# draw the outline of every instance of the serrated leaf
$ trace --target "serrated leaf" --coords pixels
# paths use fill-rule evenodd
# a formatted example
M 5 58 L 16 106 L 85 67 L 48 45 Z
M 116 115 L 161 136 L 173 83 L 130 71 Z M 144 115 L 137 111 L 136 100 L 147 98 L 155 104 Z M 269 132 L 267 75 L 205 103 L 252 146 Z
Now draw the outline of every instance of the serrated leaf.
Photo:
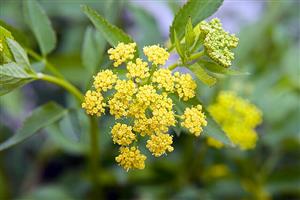
M 206 69 L 210 71 L 211 72 L 220 74 L 235 75 L 249 75 L 249 73 L 247 72 L 238 71 L 238 70 L 230 68 L 225 68 L 221 66 L 216 63 L 209 61 L 201 60 L 197 62 Z
M 189 18 L 185 28 L 185 42 L 188 50 L 192 47 L 195 41 L 195 34 L 194 32 L 192 23 L 191 18 Z
M 13 55 L 14 59 L 19 66 L 23 67 L 23 69 L 30 71 L 31 71 L 30 66 L 29 60 L 27 55 L 25 51 L 16 41 L 9 38 L 6 39 L 6 40 L 9 47 Z
M 11 63 L 0 65 L 0 96 L 1 96 L 23 85 L 28 83 L 33 80 L 34 80 L 34 76 L 30 74 L 29 74 L 21 67 L 16 63 L 15 62 L 11 62 Z
M 47 55 L 49 53 L 55 48 L 56 44 L 56 36 L 54 31 L 51 25 L 51 23 L 44 10 L 43 9 L 36 0 L 25 0 L 23 4 L 24 16 L 27 23 L 31 29 L 35 36 L 39 45 L 41 52 L 43 55 Z
M 218 80 L 214 77 L 208 74 L 198 63 L 194 63 L 193 65 L 189 66 L 189 68 L 196 76 L 196 77 L 204 83 L 209 86 L 213 86 L 217 81 Z
M 181 40 L 182 39 L 184 35 L 184 31 L 183 26 L 184 28 L 190 16 L 192 20 L 192 24 L 195 25 L 201 21 L 212 15 L 221 5 L 223 1 L 224 0 L 189 0 L 176 14 L 174 19 L 170 28 L 170 38 L 173 43 L 175 38 L 174 33 L 174 29 L 176 32 L 179 40 Z
M 83 44 L 81 56 L 82 62 L 84 67 L 88 69 L 90 73 L 94 73 L 96 69 L 100 62 L 105 46 L 105 42 L 103 38 L 101 37 L 100 33 L 93 30 L 93 28 L 89 27 L 88 27 L 85 32 Z
M 112 46 L 116 46 L 119 42 L 130 43 L 134 42 L 133 41 L 133 39 L 119 28 L 111 24 L 104 18 L 93 9 L 88 6 L 84 5 L 82 7 L 83 12 L 88 16 L 88 17 L 92 22 L 97 29 L 97 30 L 101 32 L 105 38 Z
M 32 136 L 33 134 L 38 133 L 39 130 L 47 126 L 48 125 L 53 123 L 58 120 L 65 115 L 67 111 L 63 108 L 57 104 L 53 102 L 51 102 L 41 106 L 32 112 L 30 116 L 25 119 L 22 127 L 10 138 L 6 141 L 4 143 L 0 144 L 0 151 L 2 151 L 19 143 Z

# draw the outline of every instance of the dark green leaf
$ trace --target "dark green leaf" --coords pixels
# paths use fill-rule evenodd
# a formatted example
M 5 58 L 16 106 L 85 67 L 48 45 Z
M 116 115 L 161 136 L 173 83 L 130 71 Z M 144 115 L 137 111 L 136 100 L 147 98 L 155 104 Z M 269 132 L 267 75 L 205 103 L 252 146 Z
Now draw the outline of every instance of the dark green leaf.
M 224 0 L 189 0 L 177 13 L 170 28 L 170 37 L 173 44 L 175 40 L 174 31 L 175 30 L 180 41 L 183 37 L 184 33 L 184 28 L 190 16 L 192 20 L 192 24 L 195 25 L 201 21 L 212 15 L 221 5 L 223 1 Z
M 94 73 L 96 68 L 100 63 L 101 58 L 104 51 L 105 46 L 105 42 L 103 38 L 101 37 L 100 33 L 93 30 L 93 28 L 89 27 L 88 27 L 85 32 L 81 56 L 83 65 L 85 67 L 91 72 L 89 73 Z
M 24 16 L 26 21 L 30 27 L 36 38 L 40 48 L 42 55 L 46 55 L 52 51 L 55 47 L 56 43 L 56 38 L 55 33 L 51 25 L 50 21 L 42 7 L 39 4 L 36 0 L 25 0 L 23 4 L 24 12 Z
M 112 46 L 116 46 L 119 42 L 130 43 L 131 43 L 133 42 L 132 38 L 120 29 L 117 27 L 111 24 L 104 18 L 93 9 L 85 5 L 83 5 L 82 8 L 83 12 L 85 13 L 95 26 L 97 29 L 97 30 L 101 32 L 105 38 Z
M 23 125 L 16 133 L 16 134 L 0 145 L 0 151 L 2 151 L 19 143 L 30 137 L 41 129 L 58 120 L 65 115 L 67 111 L 60 106 L 53 102 L 48 103 L 42 106 L 33 111 L 31 115 L 25 119 Z
M 1 96 L 27 83 L 28 83 L 34 79 L 34 76 L 30 74 L 29 74 L 21 67 L 16 63 L 12 62 L 11 63 L 0 65 L 0 96 Z
M 208 74 L 198 63 L 194 63 L 193 65 L 189 66 L 189 69 L 195 74 L 197 78 L 207 85 L 212 86 L 216 83 L 217 79 L 214 77 Z

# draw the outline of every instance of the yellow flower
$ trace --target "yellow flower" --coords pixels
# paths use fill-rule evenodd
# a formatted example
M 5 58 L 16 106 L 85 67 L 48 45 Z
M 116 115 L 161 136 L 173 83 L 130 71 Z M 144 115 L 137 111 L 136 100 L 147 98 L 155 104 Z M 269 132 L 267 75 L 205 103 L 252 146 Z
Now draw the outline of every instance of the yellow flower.
M 85 109 L 87 114 L 92 115 L 101 116 L 101 113 L 104 113 L 106 104 L 103 101 L 103 96 L 99 92 L 88 90 L 85 95 L 84 97 L 84 101 L 82 104 L 82 108 L 84 108 Z
M 211 137 L 208 137 L 207 140 L 207 144 L 210 146 L 214 147 L 218 149 L 222 148 L 224 145 L 223 143 L 218 140 Z
M 143 49 L 144 54 L 147 56 L 148 60 L 156 65 L 164 65 L 166 61 L 167 61 L 169 57 L 169 53 L 163 48 L 162 48 L 158 45 L 153 45 L 151 46 L 145 46 Z
M 130 103 L 130 100 L 133 98 L 130 96 L 125 95 L 122 93 L 116 92 L 113 97 L 108 101 L 109 108 L 110 110 L 110 114 L 115 116 L 116 119 L 118 119 L 122 117 L 122 116 L 126 116 L 128 111 L 127 111 L 129 107 Z
M 135 83 L 131 80 L 118 80 L 115 86 L 115 88 L 117 92 L 127 96 L 131 96 L 136 93 L 137 89 Z
M 135 78 L 136 82 L 140 82 L 140 80 L 146 78 L 150 76 L 149 70 L 147 62 L 143 62 L 142 59 L 138 58 L 137 58 L 135 63 L 131 62 L 132 61 L 128 62 L 127 67 L 128 72 L 127 75 L 128 78 Z
M 116 83 L 117 79 L 117 75 L 113 74 L 114 73 L 110 70 L 103 70 L 105 71 L 101 71 L 95 76 L 94 77 L 94 82 L 93 84 L 95 88 L 98 92 L 104 91 L 104 92 L 108 90 L 108 89 L 112 89 L 113 85 Z
M 207 121 L 206 121 L 204 113 L 202 111 L 202 106 L 200 105 L 195 106 L 197 107 L 187 108 L 185 109 L 184 113 L 181 117 L 183 121 L 182 123 L 181 121 L 181 125 L 186 128 L 193 134 L 196 136 L 200 136 L 200 134 L 202 131 L 203 130 L 202 127 L 207 125 Z
M 245 100 L 239 97 L 233 92 L 222 92 L 218 95 L 216 103 L 210 105 L 208 109 L 211 114 L 216 121 L 220 124 L 227 135 L 232 142 L 237 145 L 242 149 L 247 149 L 254 148 L 257 140 L 257 135 L 254 129 L 258 125 L 262 122 L 262 115 L 261 111 L 252 104 Z
M 202 37 L 204 37 L 204 41 L 203 42 L 207 55 L 216 62 L 225 67 L 229 67 L 231 64 L 231 62 L 234 58 L 234 53 L 230 51 L 232 48 L 236 48 L 238 44 L 238 38 L 233 34 L 230 35 L 229 33 L 223 30 L 222 25 L 219 19 L 215 18 L 216 19 L 212 19 L 209 23 L 202 21 L 199 25 Z
M 158 87 L 159 89 L 164 88 L 166 91 L 171 92 L 173 91 L 174 87 L 174 82 L 175 78 L 172 74 L 171 70 L 160 68 L 162 69 L 159 69 L 153 73 L 152 82 L 154 83 L 158 83 Z
M 134 57 L 134 53 L 136 52 L 135 47 L 136 49 L 136 43 L 128 43 L 130 44 L 119 43 L 116 48 L 111 48 L 108 50 L 109 58 L 109 59 L 114 61 L 113 65 L 115 66 L 113 67 L 117 67 L 119 66 L 124 62 L 128 60 L 132 60 Z
M 171 146 L 173 142 L 172 137 L 172 136 L 168 134 L 158 133 L 160 134 L 152 135 L 151 134 L 149 141 L 148 139 L 147 144 L 146 146 L 152 154 L 153 155 L 157 157 L 161 156 L 163 154 L 167 152 L 165 151 L 171 152 L 175 149 Z
M 148 106 L 156 100 L 158 95 L 156 91 L 152 85 L 144 85 L 140 87 L 139 86 L 136 96 L 136 100 L 140 103 L 144 104 L 144 105 Z
M 145 168 L 145 164 L 144 161 L 146 160 L 146 156 L 142 154 L 141 153 L 137 147 L 120 147 L 120 153 L 115 159 L 119 164 L 121 166 L 126 170 L 128 171 L 130 169 L 143 169 Z
M 114 143 L 116 143 L 120 145 L 126 145 L 124 146 L 131 144 L 136 138 L 135 134 L 132 131 L 132 127 L 125 124 L 124 124 L 119 123 L 115 124 L 111 131 L 112 133 L 112 138 Z
M 175 72 L 174 74 L 175 78 L 175 89 L 179 96 L 181 98 L 185 101 L 187 101 L 189 99 L 194 97 L 195 95 L 195 90 L 197 86 L 193 79 L 192 79 L 191 75 L 187 74 L 180 74 L 179 72 Z

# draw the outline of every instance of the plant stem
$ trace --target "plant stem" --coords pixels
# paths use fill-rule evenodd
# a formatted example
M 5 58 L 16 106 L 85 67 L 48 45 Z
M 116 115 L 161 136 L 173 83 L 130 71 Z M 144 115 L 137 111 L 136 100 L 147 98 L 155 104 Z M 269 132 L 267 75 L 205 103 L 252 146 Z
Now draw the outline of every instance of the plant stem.
M 174 69 L 178 66 L 179 66 L 180 63 L 177 62 L 173 64 L 168 67 L 169 70 L 173 70 Z
M 82 94 L 77 88 L 67 81 L 63 79 L 56 77 L 41 73 L 37 73 L 37 79 L 42 80 L 53 83 L 62 87 L 68 91 L 72 94 L 81 102 L 83 101 L 83 96 Z
M 38 54 L 30 49 L 26 49 L 26 51 L 30 56 L 39 61 L 45 62 L 45 67 L 54 75 L 60 78 L 64 78 L 64 76 L 57 70 L 55 66 L 48 61 L 47 60 L 47 59 Z
M 203 56 L 205 52 L 203 51 L 205 50 L 201 51 L 197 53 L 193 54 L 189 57 L 189 61 L 191 61 L 199 58 Z
M 99 148 L 98 139 L 99 141 L 98 134 L 99 134 L 98 131 L 99 131 L 97 122 L 96 118 L 92 117 L 90 117 L 90 147 L 91 145 L 90 152 L 90 165 L 91 179 L 93 183 L 92 193 L 93 197 L 97 197 L 99 198 L 100 191 L 98 178 L 99 176 L 98 160 L 99 158 Z

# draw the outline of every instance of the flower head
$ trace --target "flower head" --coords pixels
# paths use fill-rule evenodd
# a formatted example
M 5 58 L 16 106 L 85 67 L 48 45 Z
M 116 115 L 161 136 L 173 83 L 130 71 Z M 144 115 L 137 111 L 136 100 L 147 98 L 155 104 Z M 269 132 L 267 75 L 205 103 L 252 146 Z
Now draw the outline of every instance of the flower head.
M 158 45 L 154 45 L 150 46 L 145 46 L 143 49 L 144 54 L 147 56 L 148 60 L 156 65 L 164 65 L 166 61 L 167 61 L 169 57 L 169 53 L 163 48 Z
M 82 104 L 82 108 L 84 108 L 85 109 L 87 114 L 92 115 L 101 116 L 102 113 L 104 113 L 106 104 L 103 101 L 103 96 L 99 92 L 88 90 L 85 95 L 84 97 L 84 101 Z
M 221 148 L 225 145 L 223 143 L 216 139 L 211 137 L 208 137 L 207 139 L 207 143 L 208 145 L 219 149 L 220 148 Z
M 127 68 L 128 71 L 127 76 L 129 78 L 135 78 L 136 82 L 140 82 L 140 80 L 146 78 L 150 76 L 148 65 L 148 63 L 147 62 L 143 62 L 142 59 L 138 58 L 137 58 L 135 63 L 131 61 L 129 63 L 128 61 Z
M 136 138 L 135 134 L 132 131 L 132 127 L 125 124 L 118 123 L 116 124 L 115 124 L 111 131 L 112 133 L 112 138 L 114 143 L 118 143 L 117 144 L 126 146 L 131 144 Z
M 199 25 L 200 30 L 201 34 L 204 39 L 203 43 L 208 56 L 213 60 L 221 65 L 225 67 L 229 67 L 231 64 L 231 62 L 234 58 L 234 53 L 230 51 L 232 48 L 236 48 L 238 44 L 238 39 L 234 34 L 230 34 L 227 32 L 223 30 L 222 25 L 219 19 L 215 18 L 208 22 L 202 21 Z
M 255 147 L 257 139 L 257 135 L 254 129 L 258 125 L 262 122 L 262 116 L 261 111 L 252 104 L 245 100 L 239 97 L 233 92 L 222 92 L 218 95 L 216 103 L 210 105 L 208 109 L 211 114 L 216 121 L 221 124 L 223 129 L 231 141 L 238 146 L 243 149 L 249 149 Z
M 146 160 L 146 156 L 142 154 L 141 154 L 140 150 L 136 147 L 120 147 L 120 153 L 115 159 L 124 169 L 128 171 L 130 169 L 143 169 L 145 168 L 145 164 L 144 161 Z
M 185 101 L 187 101 L 189 99 L 194 97 L 195 95 L 195 90 L 197 86 L 193 79 L 192 79 L 191 75 L 187 74 L 180 74 L 179 72 L 175 72 L 174 74 L 175 78 L 175 89 L 179 96 L 181 98 Z
M 200 105 L 195 106 L 197 107 L 187 108 L 185 109 L 184 113 L 181 117 L 183 121 L 182 123 L 181 121 L 181 125 L 186 128 L 193 134 L 196 136 L 200 136 L 200 134 L 202 131 L 203 130 L 202 127 L 207 125 L 207 121 L 206 121 L 204 113 L 202 111 L 202 106 Z
M 96 90 L 100 92 L 103 91 L 105 92 L 106 91 L 109 89 L 112 89 L 113 85 L 116 83 L 117 79 L 117 75 L 115 74 L 110 70 L 103 70 L 105 71 L 101 71 L 95 76 L 94 77 L 94 82 L 93 84 Z
M 146 146 L 149 150 L 154 156 L 158 157 L 165 153 L 167 152 L 165 151 L 171 152 L 175 149 L 171 146 L 173 142 L 172 137 L 172 136 L 168 134 L 158 133 L 160 134 L 151 135 L 149 141 L 148 139 L 147 144 Z
M 114 61 L 113 65 L 115 66 L 113 67 L 117 67 L 119 66 L 123 63 L 128 60 L 132 60 L 134 58 L 134 54 L 136 50 L 135 51 L 136 45 L 136 43 L 128 43 L 130 44 L 119 43 L 116 48 L 111 48 L 108 50 L 109 58 L 109 59 Z
M 127 44 L 120 43 L 117 47 L 109 50 L 110 59 L 114 61 L 114 66 L 118 66 L 125 62 L 127 71 L 126 77 L 116 75 L 110 70 L 100 71 L 94 78 L 94 87 L 97 91 L 88 91 L 82 106 L 88 114 L 100 116 L 104 111 L 104 107 L 108 107 L 109 112 L 116 119 L 122 120 L 122 123 L 116 123 L 111 130 L 112 138 L 113 142 L 121 146 L 120 153 L 116 158 L 116 162 L 126 170 L 133 169 L 143 169 L 145 166 L 144 162 L 146 158 L 136 146 L 140 137 L 148 137 L 146 146 L 153 155 L 157 157 L 168 152 L 172 152 L 174 148 L 171 146 L 173 142 L 173 137 L 168 133 L 170 128 L 177 125 L 178 121 L 175 117 L 181 117 L 174 114 L 174 104 L 170 94 L 176 93 L 181 98 L 185 101 L 195 96 L 196 83 L 193 80 L 191 75 L 177 72 L 173 75 L 171 71 L 167 69 L 158 68 L 158 65 L 164 65 L 170 54 L 164 49 L 156 45 L 145 47 L 144 52 L 151 64 L 137 57 L 133 62 L 135 47 L 135 43 Z M 201 111 L 201 107 L 199 104 L 196 108 L 187 108 L 181 119 L 184 121 L 181 124 L 189 129 L 194 135 L 198 136 L 202 130 L 202 126 L 206 126 L 205 116 Z M 101 94 L 105 92 L 105 99 Z

